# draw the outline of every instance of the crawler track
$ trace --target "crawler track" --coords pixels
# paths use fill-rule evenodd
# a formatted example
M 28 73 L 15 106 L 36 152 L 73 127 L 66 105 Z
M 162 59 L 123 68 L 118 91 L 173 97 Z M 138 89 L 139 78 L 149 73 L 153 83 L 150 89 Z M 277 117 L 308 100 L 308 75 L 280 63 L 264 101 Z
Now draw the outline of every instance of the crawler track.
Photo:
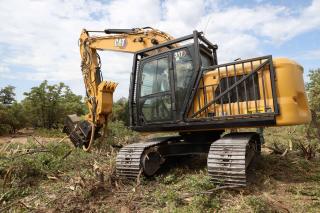
M 211 144 L 210 149 L 208 156 L 208 173 L 211 178 L 213 182 L 219 185 L 235 187 L 240 186 L 247 186 L 247 168 L 249 165 L 255 154 L 259 153 L 260 149 L 259 139 L 255 133 L 249 133 L 241 134 L 237 133 L 228 135 L 218 140 Z
M 143 142 L 131 144 L 121 148 L 117 156 L 116 163 L 116 172 L 119 177 L 123 178 L 132 179 L 136 179 L 142 171 L 143 169 L 143 164 L 142 159 L 144 155 L 148 150 L 153 148 L 159 145 L 167 142 L 170 138 L 156 138 L 158 139 L 154 139 L 151 141 Z

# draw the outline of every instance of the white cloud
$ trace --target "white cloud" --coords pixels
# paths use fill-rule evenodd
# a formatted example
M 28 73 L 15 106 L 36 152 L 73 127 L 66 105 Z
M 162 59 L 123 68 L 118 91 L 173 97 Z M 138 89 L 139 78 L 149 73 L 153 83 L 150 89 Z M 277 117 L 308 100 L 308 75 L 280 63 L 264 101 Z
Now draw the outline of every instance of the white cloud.
M 302 59 L 311 60 L 320 60 L 320 49 L 313 49 L 315 50 L 310 50 L 306 52 L 303 55 L 302 53 L 302 57 L 301 55 Z
M 259 48 L 264 41 L 274 45 L 285 42 L 300 34 L 316 28 L 320 26 L 320 0 L 314 0 L 311 5 L 303 9 L 297 14 L 292 12 L 290 8 L 272 5 L 264 2 L 257 6 L 249 8 L 238 6 L 232 6 L 226 7 L 222 0 L 197 0 L 193 1 L 177 0 L 156 1 L 140 0 L 112 0 L 106 4 L 99 1 L 71 0 L 66 1 L 60 0 L 49 0 L 45 1 L 31 0 L 1 0 L 0 5 L 0 26 L 2 31 L 0 35 L 0 45 L 8 47 L 8 51 L 0 51 L 0 78 L 8 78 L 8 72 L 14 73 L 14 77 L 29 80 L 40 80 L 63 81 L 70 82 L 71 87 L 78 93 L 83 94 L 83 88 L 80 69 L 80 59 L 77 41 L 82 28 L 98 30 L 109 28 L 127 28 L 151 26 L 169 33 L 176 37 L 192 33 L 193 29 L 203 30 L 211 41 L 219 45 L 218 55 L 220 63 L 240 57 L 244 58 L 263 54 L 263 50 Z M 116 97 L 127 96 L 130 76 L 132 59 L 131 55 L 115 53 L 101 53 L 103 63 L 102 68 L 105 79 L 118 81 L 120 84 L 116 92 Z M 11 66 L 18 67 L 25 67 L 34 72 L 10 70 Z
M 10 72 L 10 70 L 8 66 L 4 64 L 0 64 L 0 74 L 4 76 L 4 75 L 8 75 Z
M 300 34 L 320 27 L 320 18 L 319 14 L 320 10 L 320 0 L 314 0 L 311 5 L 301 11 L 296 17 L 289 14 L 283 15 L 279 14 L 276 18 L 271 21 L 264 24 L 261 30 L 261 34 L 265 36 L 269 37 L 275 42 L 284 42 Z

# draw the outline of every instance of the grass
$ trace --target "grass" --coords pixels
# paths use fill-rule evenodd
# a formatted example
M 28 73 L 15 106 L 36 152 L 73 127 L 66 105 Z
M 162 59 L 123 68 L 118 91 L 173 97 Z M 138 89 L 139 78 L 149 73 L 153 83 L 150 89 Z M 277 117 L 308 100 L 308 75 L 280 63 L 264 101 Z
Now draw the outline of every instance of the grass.
M 9 207 L 5 211 L 17 212 L 30 211 L 46 211 L 50 210 L 84 212 L 119 212 L 123 211 L 140 212 L 270 212 L 319 212 L 320 208 L 320 159 L 306 160 L 295 152 L 290 152 L 283 157 L 265 152 L 260 157 L 250 171 L 250 185 L 246 188 L 240 189 L 220 190 L 213 193 L 205 193 L 216 187 L 208 178 L 205 161 L 198 158 L 192 158 L 172 159 L 165 164 L 166 168 L 161 170 L 154 178 L 142 178 L 139 185 L 135 182 L 124 182 L 115 176 L 115 157 L 118 149 L 109 145 L 114 144 L 120 145 L 139 140 L 138 135 L 125 128 L 122 123 L 117 122 L 110 125 L 108 141 L 104 141 L 99 150 L 95 149 L 89 154 L 79 149 L 74 149 L 68 141 L 57 143 L 58 139 L 52 142 L 43 143 L 43 147 L 29 137 L 27 144 L 12 144 L 0 146 L 0 211 L 4 208 Z M 277 139 L 267 136 L 266 141 L 269 145 Z
M 61 129 L 50 129 L 40 128 L 36 128 L 34 131 L 34 135 L 36 136 L 48 138 L 57 138 L 64 137 L 65 135 L 62 131 Z

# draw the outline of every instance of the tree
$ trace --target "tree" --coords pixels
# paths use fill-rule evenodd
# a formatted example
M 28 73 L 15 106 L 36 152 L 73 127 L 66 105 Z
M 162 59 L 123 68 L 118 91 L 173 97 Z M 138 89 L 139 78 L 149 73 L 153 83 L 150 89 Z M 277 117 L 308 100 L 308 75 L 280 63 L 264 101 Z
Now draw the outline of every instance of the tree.
M 15 95 L 14 91 L 15 87 L 11 86 L 8 86 L 0 90 L 0 134 L 6 133 L 10 133 L 14 134 L 19 129 L 25 126 L 27 122 L 24 110 L 23 109 L 22 105 L 17 102 L 14 97 Z
M 58 128 L 64 121 L 66 115 L 75 113 L 81 115 L 85 113 L 84 106 L 81 96 L 76 95 L 71 91 L 69 87 L 62 83 L 51 85 L 49 85 L 47 81 L 43 81 L 38 87 L 33 87 L 30 92 L 23 93 L 26 97 L 22 102 L 25 109 L 27 113 L 29 119 L 33 126 L 38 127 L 49 128 Z
M 310 81 L 311 82 L 307 83 L 307 89 L 309 101 L 310 108 L 313 110 L 319 115 L 320 111 L 320 68 L 314 70 L 310 70 L 309 75 Z
M 128 101 L 125 97 L 121 98 L 116 102 L 113 105 L 112 119 L 113 121 L 118 120 L 123 121 L 123 123 L 127 126 L 129 126 L 129 106 Z
M 10 131 L 10 127 L 6 122 L 8 119 L 7 109 L 1 102 L 0 105 L 0 135 L 7 133 Z
M 309 74 L 310 80 L 310 81 L 307 85 L 307 89 L 309 101 L 310 108 L 312 113 L 312 120 L 311 124 L 312 128 L 315 128 L 316 130 L 317 137 L 320 143 L 320 68 L 319 68 L 315 70 L 311 70 Z
M 15 101 L 15 102 L 12 103 L 12 105 L 7 107 L 7 116 L 6 123 L 10 128 L 9 132 L 13 134 L 15 134 L 17 131 L 18 130 L 24 127 L 26 127 L 27 123 L 27 119 L 25 113 L 25 112 L 21 104 Z
M 15 87 L 9 85 L 5 87 L 0 90 L 0 103 L 5 104 L 3 105 L 8 105 L 12 104 L 15 100 L 15 95 L 14 91 Z
M 320 145 L 320 68 L 315 70 L 310 70 L 309 74 L 310 82 L 306 85 L 309 103 L 310 108 L 312 116 L 312 120 L 311 123 L 301 127 L 299 131 L 301 138 L 293 138 L 291 139 L 297 141 L 297 144 L 306 159 L 312 159 L 317 151 L 319 151 Z

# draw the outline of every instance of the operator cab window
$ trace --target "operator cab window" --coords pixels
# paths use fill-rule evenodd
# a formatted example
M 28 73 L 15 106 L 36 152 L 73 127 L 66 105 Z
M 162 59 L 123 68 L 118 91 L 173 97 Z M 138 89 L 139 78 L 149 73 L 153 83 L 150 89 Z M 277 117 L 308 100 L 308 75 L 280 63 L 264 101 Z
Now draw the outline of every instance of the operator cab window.
M 193 74 L 193 70 L 194 70 L 192 57 L 188 49 L 187 48 L 183 48 L 176 51 L 175 51 L 173 55 L 175 68 L 175 91 L 176 95 L 177 109 L 180 110 L 183 104 L 185 98 L 186 92 Z
M 141 81 L 142 81 L 140 93 L 141 101 L 141 111 L 143 115 L 143 121 L 148 123 L 157 122 L 161 122 L 166 121 L 171 119 L 171 101 L 170 86 L 169 65 L 169 61 L 168 56 L 164 58 L 157 59 L 144 63 L 142 66 L 142 70 Z
M 140 92 L 141 97 L 161 92 L 164 92 L 169 91 L 170 87 L 169 86 L 169 67 L 168 58 L 162 58 L 160 59 L 145 63 L 142 73 L 142 79 L 141 94 Z

